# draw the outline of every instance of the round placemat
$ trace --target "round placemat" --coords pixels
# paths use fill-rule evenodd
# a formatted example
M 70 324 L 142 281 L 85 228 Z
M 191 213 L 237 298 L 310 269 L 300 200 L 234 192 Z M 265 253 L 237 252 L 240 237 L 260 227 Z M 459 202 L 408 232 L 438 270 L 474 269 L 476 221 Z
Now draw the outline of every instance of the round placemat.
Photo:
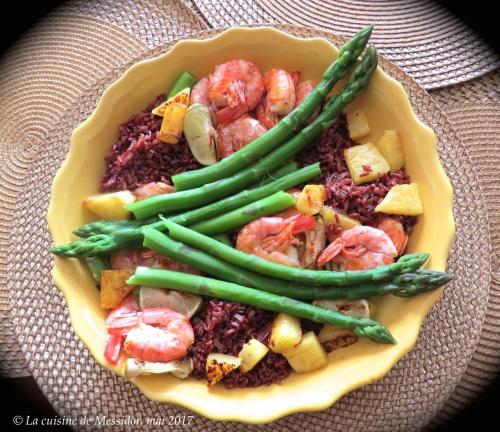
M 0 199 L 0 375 L 7 377 L 27 376 L 31 375 L 12 329 L 5 274 L 9 253 L 9 244 L 11 217 L 14 211 L 19 187 L 19 180 L 30 166 L 40 143 L 45 141 L 50 131 L 69 108 L 78 106 L 78 96 L 90 85 L 109 71 L 133 58 L 146 49 L 180 37 L 188 33 L 204 30 L 208 27 L 201 18 L 181 1 L 143 0 L 125 0 L 119 3 L 110 0 L 69 1 L 43 19 L 0 60 L 0 113 L 1 117 L 0 128 L 0 178 L 3 186 Z
M 498 172 L 496 160 L 500 150 L 498 138 L 500 134 L 500 71 L 497 70 L 473 81 L 457 86 L 436 91 L 431 94 L 444 110 L 449 119 L 455 126 L 467 149 L 482 185 L 483 196 L 487 207 L 491 238 L 492 276 L 487 312 L 478 344 L 465 372 L 447 402 L 432 421 L 432 426 L 438 426 L 457 414 L 486 389 L 500 374 L 500 219 L 500 176 Z
M 198 9 L 212 26 L 217 27 L 267 22 L 298 24 L 343 35 L 351 35 L 367 24 L 372 23 L 376 26 L 371 39 L 382 55 L 394 62 L 412 76 L 419 84 L 428 89 L 436 88 L 465 81 L 483 74 L 494 69 L 500 65 L 498 56 L 484 41 L 461 21 L 444 8 L 435 2 L 428 0 L 369 1 L 357 0 L 221 0 L 193 0 Z
M 233 422 L 224 423 L 224 430 L 291 430 L 295 431 L 310 430 L 414 430 L 425 426 L 448 398 L 464 371 L 474 351 L 485 315 L 490 279 L 489 236 L 484 202 L 473 164 L 454 129 L 432 98 L 411 78 L 388 61 L 381 59 L 381 67 L 404 85 L 418 114 L 436 133 L 442 162 L 455 187 L 455 215 L 457 222 L 457 237 L 452 247 L 448 270 L 457 276 L 457 281 L 448 285 L 442 298 L 432 309 L 425 321 L 415 348 L 379 382 L 350 393 L 329 409 L 321 412 L 295 414 L 265 426 L 251 426 Z M 105 88 L 121 74 L 127 66 L 116 69 L 81 94 L 76 105 L 70 106 L 51 131 L 30 151 L 31 159 L 16 163 L 23 153 L 6 151 L 17 166 L 16 176 L 12 183 L 12 191 L 16 204 L 11 216 L 9 256 L 6 279 L 14 314 L 14 324 L 24 353 L 35 378 L 53 406 L 63 416 L 105 416 L 117 418 L 131 415 L 144 420 L 191 412 L 181 408 L 148 400 L 132 384 L 100 367 L 72 331 L 64 298 L 51 280 L 52 257 L 47 251 L 51 244 L 45 218 L 53 176 L 67 153 L 71 131 L 92 112 Z M 300 37 L 323 36 L 338 44 L 341 39 L 328 33 L 287 25 L 276 26 Z M 221 424 L 195 415 L 189 427 L 195 431 L 220 430 Z M 168 43 L 145 52 L 128 64 L 166 51 L 172 44 Z M 222 30 L 211 30 L 195 35 L 200 38 L 214 36 Z M 168 426 L 172 430 L 183 430 L 186 426 Z

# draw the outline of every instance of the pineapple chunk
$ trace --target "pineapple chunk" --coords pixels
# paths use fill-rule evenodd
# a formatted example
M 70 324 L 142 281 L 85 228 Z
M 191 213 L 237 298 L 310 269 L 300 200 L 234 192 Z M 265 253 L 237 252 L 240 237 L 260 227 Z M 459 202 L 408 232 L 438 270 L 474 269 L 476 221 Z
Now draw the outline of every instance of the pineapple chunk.
M 358 338 L 351 330 L 328 324 L 325 324 L 320 331 L 318 335 L 319 340 L 327 352 L 331 352 L 335 349 L 348 346 L 356 342 Z M 370 306 L 368 301 L 364 299 L 356 300 L 342 300 L 319 300 L 312 302 L 316 306 L 337 311 L 356 318 L 370 318 Z
M 190 88 L 185 88 L 152 110 L 153 114 L 158 116 L 163 117 L 167 106 L 173 103 L 179 103 L 185 105 L 189 105 Z
M 296 373 L 305 373 L 314 371 L 326 365 L 328 361 L 327 355 L 313 331 L 309 332 L 304 334 L 300 343 L 283 353 L 290 365 Z
M 300 343 L 302 335 L 300 320 L 297 318 L 288 314 L 280 313 L 275 319 L 273 323 L 269 340 L 269 347 L 272 351 L 280 353 L 287 350 Z
M 214 385 L 230 373 L 239 367 L 241 363 L 241 359 L 237 357 L 231 355 L 215 353 L 210 353 L 207 358 L 206 365 L 206 370 L 207 382 L 210 387 Z
M 400 170 L 404 165 L 404 155 L 402 143 L 398 133 L 394 130 L 386 130 L 382 136 L 377 144 L 377 147 L 381 154 L 386 160 L 389 164 L 391 173 Z
M 346 114 L 349 133 L 351 138 L 355 140 L 364 136 L 370 133 L 370 127 L 367 118 L 366 113 L 360 109 L 355 110 L 351 111 Z
M 136 198 L 133 193 L 127 190 L 115 192 L 99 194 L 88 197 L 83 202 L 83 206 L 90 211 L 103 219 L 112 221 L 125 219 L 129 218 L 130 212 L 123 206 L 134 202 Z
M 390 171 L 390 167 L 388 163 L 383 157 L 375 145 L 370 143 L 354 146 L 349 148 L 344 151 L 344 156 L 351 176 L 355 184 L 358 185 L 376 180 L 379 177 Z
M 385 197 L 375 209 L 376 212 L 401 215 L 412 215 L 414 216 L 423 214 L 423 205 L 420 196 L 418 186 L 415 182 L 410 184 L 406 184 L 393 186 Z
M 168 100 L 158 108 L 162 108 L 158 111 L 163 113 L 163 119 L 158 137 L 163 142 L 171 144 L 177 144 L 182 134 L 183 128 L 184 118 L 188 109 L 190 89 L 186 88 Z
M 134 274 L 134 270 L 103 270 L 101 278 L 101 307 L 105 309 L 113 309 L 119 306 L 122 300 L 133 290 L 134 286 L 126 283 L 127 280 Z
M 269 351 L 268 347 L 267 347 L 256 339 L 252 339 L 244 344 L 241 350 L 238 355 L 241 360 L 241 365 L 240 367 L 241 371 L 245 373 L 251 370 L 258 362 L 262 360 Z
M 302 190 L 297 200 L 296 205 L 297 210 L 305 215 L 310 216 L 317 214 L 322 210 L 323 204 L 327 197 L 325 185 L 306 185 Z
M 324 205 L 321 210 L 320 214 L 322 217 L 325 225 L 334 224 L 339 225 L 341 228 L 346 230 L 360 225 L 360 222 L 350 217 L 340 213 L 336 212 L 332 207 Z

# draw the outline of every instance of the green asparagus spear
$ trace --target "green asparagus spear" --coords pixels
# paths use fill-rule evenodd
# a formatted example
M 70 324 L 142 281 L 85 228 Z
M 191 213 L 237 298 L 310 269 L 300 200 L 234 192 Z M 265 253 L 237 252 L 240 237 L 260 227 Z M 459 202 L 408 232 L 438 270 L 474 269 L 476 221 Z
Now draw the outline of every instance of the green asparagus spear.
M 297 163 L 293 161 L 289 161 L 284 165 L 271 172 L 267 173 L 258 183 L 253 186 L 256 187 L 262 186 L 270 183 L 291 173 L 295 172 L 299 169 Z
M 210 166 L 194 171 L 190 171 L 173 176 L 172 180 L 178 191 L 191 189 L 220 180 L 236 173 L 256 161 L 288 139 L 309 117 L 317 108 L 339 80 L 345 76 L 365 47 L 374 27 L 370 26 L 360 31 L 348 42 L 340 48 L 339 55 L 336 61 L 331 64 L 325 71 L 322 79 L 315 88 L 302 103 L 270 130 L 234 154 Z
M 169 236 L 151 228 L 144 227 L 144 246 L 170 258 L 188 265 L 223 280 L 296 299 L 307 300 L 332 299 L 358 299 L 401 292 L 413 295 L 444 285 L 453 278 L 447 274 L 430 270 L 417 270 L 413 273 L 408 273 L 398 276 L 387 282 L 375 282 L 346 287 L 334 287 L 313 285 L 271 278 L 234 265 L 174 240 Z
M 213 236 L 212 237 L 218 241 L 228 246 L 233 247 L 233 244 L 228 234 L 224 233 L 220 233 Z M 160 231 L 158 231 L 153 229 L 153 231 L 158 232 Z M 144 229 L 149 229 L 149 227 L 148 227 Z
M 179 76 L 168 94 L 168 98 L 175 96 L 179 92 L 187 87 L 191 88 L 198 82 L 198 78 L 197 78 L 189 72 L 185 71 Z
M 204 251 L 213 256 L 220 258 L 233 264 L 264 275 L 278 279 L 311 284 L 340 286 L 353 285 L 370 282 L 383 281 L 400 274 L 413 272 L 426 262 L 430 254 L 422 253 L 404 255 L 396 263 L 375 268 L 376 269 L 338 272 L 322 270 L 311 270 L 293 267 L 271 262 L 257 256 L 245 253 L 234 248 L 229 247 L 209 237 L 182 226 L 176 224 L 166 219 L 164 223 L 168 230 L 169 236 L 194 248 Z
M 209 235 L 217 234 L 231 231 L 236 228 L 240 227 L 260 217 L 273 215 L 294 205 L 295 201 L 291 194 L 283 192 L 278 192 L 270 196 L 230 212 L 198 223 L 189 227 L 191 229 L 204 234 Z
M 268 171 L 277 167 L 293 157 L 309 143 L 315 139 L 321 133 L 332 126 L 344 108 L 360 93 L 367 87 L 369 80 L 377 65 L 377 55 L 374 48 L 370 47 L 354 70 L 342 92 L 327 103 L 318 117 L 309 125 L 296 134 L 292 139 L 267 155 L 253 165 L 230 177 L 219 180 L 194 189 L 156 196 L 124 206 L 129 210 L 133 212 L 137 219 L 144 219 L 162 213 L 168 214 L 174 211 L 200 206 L 214 201 L 243 189 L 259 179 Z
M 438 271 L 428 270 L 418 270 L 415 272 L 417 277 L 413 277 L 409 274 L 400 275 L 397 282 L 401 284 L 402 289 L 395 293 L 396 296 L 401 297 L 409 297 L 419 293 L 425 292 L 433 289 L 433 288 L 441 286 L 449 282 L 454 279 L 454 277 Z
M 319 164 L 314 164 L 300 169 L 300 174 L 296 162 L 291 161 L 279 168 L 265 175 L 256 186 L 254 184 L 254 189 L 273 183 L 273 187 L 261 189 L 257 192 L 253 192 L 256 197 L 248 199 L 259 199 L 278 191 L 287 189 L 314 178 L 315 173 L 320 174 Z M 129 220 L 111 221 L 99 220 L 88 223 L 74 230 L 73 234 L 82 238 L 86 238 L 98 234 L 112 234 L 119 230 L 129 228 L 136 228 L 155 223 L 161 220 L 157 217 L 146 220 Z M 177 223 L 181 223 L 184 225 L 196 223 L 204 219 L 218 215 L 213 210 L 219 211 L 221 203 L 215 202 L 209 206 L 187 212 L 183 214 L 182 218 L 176 218 Z M 226 200 L 220 211 L 228 211 L 246 204 L 250 202 L 243 199 L 243 194 L 239 194 Z M 277 179 L 287 177 L 280 183 L 274 183 Z M 298 173 L 294 176 L 287 176 L 293 173 Z
M 111 268 L 111 266 L 107 257 L 99 257 L 87 257 L 86 262 L 92 275 L 96 282 L 100 285 L 101 281 L 102 271 Z
M 112 222 L 99 221 L 88 224 L 78 230 L 78 235 L 92 234 L 84 240 L 75 241 L 67 244 L 54 246 L 50 251 L 57 255 L 69 257 L 92 256 L 111 253 L 123 249 L 140 247 L 143 239 L 142 228 L 145 223 L 161 231 L 165 230 L 165 226 L 159 218 L 147 221 L 132 221 L 130 228 L 122 228 L 116 231 Z M 277 192 L 287 189 L 317 177 L 320 173 L 319 162 L 302 168 L 266 185 L 249 190 L 245 190 L 233 196 L 206 206 L 183 213 L 172 217 L 175 222 L 182 225 L 189 225 L 224 213 L 248 204 Z
M 223 281 L 195 275 L 166 270 L 142 267 L 138 267 L 132 277 L 128 279 L 127 283 L 133 285 L 142 285 L 168 288 L 217 298 L 228 301 L 250 305 L 262 309 L 285 313 L 322 323 L 327 323 L 352 330 L 356 335 L 382 343 L 396 343 L 388 329 L 376 321 L 365 318 L 356 318 L 334 311 L 318 307 L 286 297 Z

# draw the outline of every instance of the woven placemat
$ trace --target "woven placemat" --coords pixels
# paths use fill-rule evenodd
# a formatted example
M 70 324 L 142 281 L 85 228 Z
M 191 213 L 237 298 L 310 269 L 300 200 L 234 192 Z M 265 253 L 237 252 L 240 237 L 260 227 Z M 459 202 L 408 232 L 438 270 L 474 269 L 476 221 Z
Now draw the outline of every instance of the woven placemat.
M 380 382 L 348 394 L 329 410 L 316 413 L 302 413 L 287 417 L 267 426 L 255 427 L 232 422 L 224 424 L 224 430 L 413 430 L 425 426 L 446 401 L 458 382 L 474 351 L 485 315 L 490 278 L 489 237 L 485 207 L 475 169 L 463 145 L 451 125 L 431 97 L 408 76 L 389 62 L 381 60 L 382 67 L 404 85 L 419 116 L 437 132 L 442 161 L 455 187 L 456 199 L 457 238 L 452 247 L 449 271 L 459 276 L 457 281 L 449 285 L 443 297 L 433 308 L 426 320 L 415 348 Z M 66 416 L 101 415 L 113 416 L 162 417 L 188 412 L 178 407 L 149 401 L 131 384 L 98 366 L 78 338 L 73 334 L 63 296 L 52 283 L 49 272 L 53 258 L 46 252 L 51 242 L 45 220 L 52 178 L 66 155 L 71 131 L 93 110 L 104 88 L 124 71 L 121 66 L 84 91 L 54 124 L 54 128 L 33 145 L 24 139 L 25 146 L 31 149 L 31 159 L 17 163 L 23 153 L 4 149 L 17 168 L 11 191 L 17 205 L 11 215 L 9 261 L 5 280 L 11 296 L 16 332 L 34 377 L 59 414 Z M 286 25 L 277 27 L 302 37 L 323 36 L 338 42 L 338 38 L 326 33 Z M 197 416 L 189 427 L 195 430 L 220 430 L 221 425 Z M 140 54 L 139 59 L 163 52 L 170 47 L 168 43 Z M 216 34 L 219 30 L 211 30 L 198 35 L 203 38 Z
M 500 71 L 498 70 L 463 85 L 436 91 L 432 93 L 433 98 L 438 102 L 459 133 L 477 170 L 487 208 L 491 237 L 492 277 L 487 312 L 478 344 L 466 370 L 450 398 L 433 420 L 431 426 L 438 426 L 458 413 L 481 393 L 500 373 L 500 176 L 496 162 L 500 149 L 500 143 L 498 139 L 500 135 Z
M 370 22 L 376 25 L 372 40 L 382 54 L 402 68 L 427 89 L 431 89 L 462 82 L 481 75 L 499 66 L 498 56 L 469 28 L 451 13 L 435 2 L 428 0 L 369 1 L 358 0 L 193 0 L 198 9 L 213 27 L 269 22 L 283 22 L 301 25 L 328 31 L 343 35 L 351 35 Z
M 8 304 L 5 271 L 9 256 L 9 244 L 11 220 L 20 186 L 20 179 L 31 165 L 33 157 L 49 136 L 49 132 L 69 108 L 78 106 L 79 96 L 86 88 L 107 72 L 128 61 L 146 49 L 195 31 L 200 31 L 208 27 L 201 18 L 180 1 L 144 0 L 125 0 L 119 3 L 111 0 L 69 1 L 33 28 L 0 61 L 0 111 L 2 120 L 0 124 L 0 177 L 3 187 L 0 198 L 0 375 L 7 377 L 26 376 L 31 375 L 17 342 L 17 337 L 12 330 Z

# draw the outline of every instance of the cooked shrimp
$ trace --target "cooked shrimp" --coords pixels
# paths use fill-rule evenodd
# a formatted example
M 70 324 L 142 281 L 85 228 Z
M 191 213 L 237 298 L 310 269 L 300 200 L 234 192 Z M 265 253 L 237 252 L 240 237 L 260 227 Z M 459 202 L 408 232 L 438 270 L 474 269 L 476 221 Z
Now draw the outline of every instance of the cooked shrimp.
M 235 120 L 242 115 L 255 108 L 262 96 L 264 88 L 262 76 L 258 67 L 251 61 L 241 60 L 232 60 L 216 66 L 214 73 L 209 78 L 209 96 L 210 100 L 215 107 L 220 108 L 216 113 L 216 117 L 217 123 L 229 123 Z
M 338 238 L 331 243 L 321 254 L 317 260 L 317 264 L 321 266 L 330 261 L 338 264 L 341 270 L 361 270 L 374 268 L 378 266 L 392 263 L 397 255 L 397 251 L 389 236 L 382 230 L 367 226 L 359 226 L 343 231 Z
M 134 269 L 139 266 L 153 267 L 166 269 L 195 274 L 200 274 L 198 270 L 148 249 L 140 249 L 136 250 L 123 250 L 113 254 L 110 257 L 111 267 L 116 270 Z
M 387 216 L 382 218 L 377 225 L 377 228 L 385 232 L 390 238 L 397 250 L 398 255 L 402 255 L 407 245 L 408 237 L 404 230 L 403 226 L 400 221 L 392 217 Z
M 209 88 L 209 78 L 205 77 L 196 83 L 193 87 L 190 94 L 190 99 L 189 103 L 191 105 L 195 103 L 199 103 L 210 107 Z
M 297 85 L 295 89 L 296 91 L 296 101 L 295 106 L 297 106 L 301 104 L 307 96 L 311 93 L 315 86 L 314 85 L 312 81 L 308 80 L 301 82 Z
M 172 186 L 162 182 L 151 182 L 134 190 L 133 193 L 135 196 L 137 201 L 139 201 L 153 196 L 171 193 L 175 192 L 175 188 Z
M 255 220 L 245 226 L 239 233 L 236 248 L 247 253 L 253 254 L 270 261 L 292 266 L 298 267 L 300 264 L 296 255 L 290 248 L 296 242 L 294 235 L 316 228 L 316 219 L 312 217 L 301 215 L 296 215 L 289 218 L 275 217 L 263 217 Z
M 264 133 L 268 130 L 257 120 L 247 115 L 243 115 L 243 116 L 228 124 L 219 124 L 218 128 L 217 153 L 219 160 L 225 158 L 254 140 Z
M 183 315 L 167 308 L 147 308 L 140 310 L 133 296 L 129 296 L 122 302 L 120 306 L 111 312 L 106 320 L 106 329 L 108 333 L 105 349 L 105 357 L 110 363 L 117 364 L 120 355 L 123 338 L 125 337 L 124 345 L 125 351 L 128 355 L 139 360 L 165 362 L 185 356 L 194 339 L 194 334 L 189 320 Z
M 131 295 L 130 295 L 124 299 L 119 306 L 110 312 L 107 317 L 105 324 L 106 329 L 109 334 L 116 335 L 124 335 L 132 328 L 138 324 L 138 315 L 139 307 L 135 298 Z
M 300 83 L 295 87 L 296 91 L 296 106 L 300 105 L 305 99 L 313 90 L 315 86 L 311 80 L 307 80 Z M 317 108 L 311 115 L 307 120 L 306 123 L 308 123 L 316 118 L 320 112 L 320 108 Z
M 284 70 L 280 69 L 271 69 L 264 74 L 264 88 L 266 95 L 256 109 L 256 117 L 268 128 L 273 127 L 278 121 L 282 117 L 286 115 L 295 107 L 296 97 L 294 82 L 291 74 Z
M 142 321 L 135 327 L 128 332 L 124 344 L 125 352 L 130 356 L 139 360 L 155 362 L 167 362 L 185 356 L 194 339 L 194 333 L 191 325 L 188 319 L 182 315 L 167 308 L 150 308 L 143 310 Z

